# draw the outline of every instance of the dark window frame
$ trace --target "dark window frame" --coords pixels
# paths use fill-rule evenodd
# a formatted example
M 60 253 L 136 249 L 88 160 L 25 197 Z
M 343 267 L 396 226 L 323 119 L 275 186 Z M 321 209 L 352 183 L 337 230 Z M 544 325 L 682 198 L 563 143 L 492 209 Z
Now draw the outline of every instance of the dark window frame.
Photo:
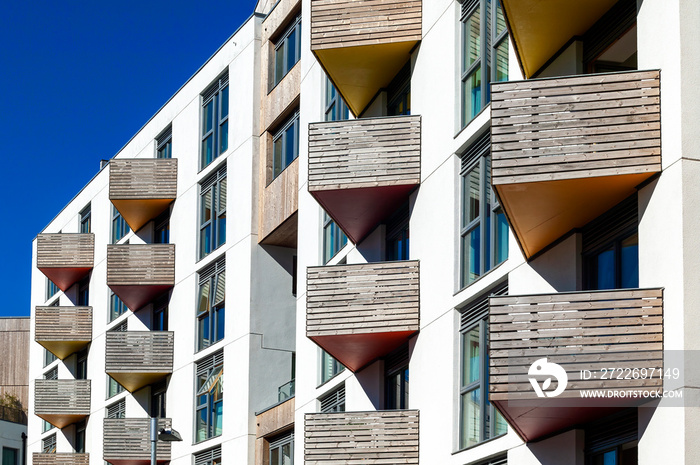
M 205 180 L 199 184 L 199 221 L 198 254 L 200 260 L 209 255 L 220 247 L 226 243 L 227 194 L 227 172 L 225 164 Z M 209 219 L 205 216 L 207 195 L 210 195 L 210 206 Z
M 228 150 L 228 145 L 229 135 L 228 131 L 229 113 L 229 77 L 228 70 L 218 78 L 202 94 L 202 100 L 200 108 L 200 153 L 199 170 L 201 171 Z M 207 128 L 207 109 L 210 104 L 212 105 L 211 110 L 211 128 Z M 209 148 L 207 142 L 211 137 L 211 145 Z M 212 152 L 207 152 L 210 148 Z
M 215 437 L 221 436 L 223 432 L 223 419 L 221 419 L 221 430 L 217 432 L 216 427 L 218 417 L 215 413 L 218 403 L 223 418 L 223 400 L 224 394 L 221 385 L 223 376 L 224 356 L 222 350 L 195 363 L 195 399 L 194 426 L 193 430 L 194 434 L 194 444 L 199 443 Z M 203 437 L 200 435 L 200 430 L 198 425 L 198 421 L 202 411 L 205 411 L 206 423 Z M 207 391 L 200 394 L 200 391 L 211 381 L 211 385 Z M 217 400 L 216 393 L 212 395 L 212 389 L 217 389 L 220 396 Z M 219 385 L 218 389 L 215 386 Z
M 344 383 L 319 398 L 320 410 L 321 413 L 332 413 L 345 412 L 346 405 L 345 396 L 345 385 Z
M 196 352 L 206 349 L 222 341 L 225 337 L 225 285 L 226 263 L 224 257 L 213 263 L 198 273 L 199 278 L 196 299 Z M 208 331 L 209 339 L 203 337 Z M 207 296 L 203 295 L 205 285 Z
M 348 239 L 346 235 L 333 219 L 324 211 L 323 232 L 323 264 L 326 264 L 333 258 L 346 246 Z
M 299 154 L 300 122 L 300 113 L 298 109 L 274 132 L 272 139 L 272 180 L 276 179 L 282 172 L 298 158 Z M 287 159 L 287 150 L 290 143 L 290 134 L 293 139 L 291 142 L 293 155 L 291 159 Z M 279 160 L 277 160 L 277 152 L 278 142 L 281 146 L 279 156 Z M 289 131 L 290 127 L 294 130 Z
M 130 227 L 116 207 L 112 204 L 112 211 L 111 234 L 111 244 L 116 244 L 123 238 L 131 232 Z
M 280 434 L 266 441 L 268 442 L 268 465 L 293 465 L 294 461 L 294 431 L 290 430 Z M 291 459 L 291 463 L 284 462 L 283 450 L 285 446 L 289 446 L 289 456 Z M 277 460 L 273 460 L 273 455 L 275 450 L 278 450 Z
M 168 159 L 172 158 L 172 127 L 170 124 L 156 139 L 156 158 L 161 159 Z
M 326 76 L 325 89 L 325 104 L 324 121 L 340 121 L 349 119 L 349 108 L 336 88 L 328 76 Z
M 284 79 L 284 78 L 299 61 L 301 56 L 301 14 L 299 13 L 286 28 L 282 34 L 274 42 L 274 49 L 272 57 L 272 77 L 270 91 Z M 290 37 L 294 37 L 294 53 L 290 62 L 289 45 Z M 278 69 L 278 61 L 281 56 L 282 62 Z
M 91 203 L 88 203 L 86 207 L 84 207 L 79 214 L 80 226 L 80 233 L 91 233 Z

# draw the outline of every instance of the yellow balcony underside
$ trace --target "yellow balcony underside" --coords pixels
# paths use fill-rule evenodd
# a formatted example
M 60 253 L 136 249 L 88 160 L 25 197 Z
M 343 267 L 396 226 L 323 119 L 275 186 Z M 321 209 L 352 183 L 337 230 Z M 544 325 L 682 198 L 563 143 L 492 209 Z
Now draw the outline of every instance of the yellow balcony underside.
M 502 0 L 509 27 L 521 67 L 526 78 L 530 78 L 558 51 L 573 37 L 582 35 L 606 12 L 615 4 L 617 0 L 589 0 L 583 1 L 561 0 Z
M 143 373 L 136 373 L 132 372 L 128 373 L 120 372 L 107 372 L 107 374 L 113 378 L 127 390 L 132 393 L 144 387 L 159 381 L 171 373 L 169 372 L 165 372 L 157 373 L 153 372 Z
M 116 208 L 133 231 L 138 231 L 140 228 L 166 210 L 170 204 L 175 199 L 112 199 L 111 201 Z
M 342 96 L 352 113 L 357 116 L 363 112 L 379 90 L 387 86 L 408 60 L 413 47 L 417 44 L 417 40 L 390 43 L 314 50 L 315 55 Z
M 67 426 L 75 423 L 81 421 L 87 417 L 87 415 L 81 414 L 76 415 L 72 414 L 44 414 L 36 413 L 37 416 L 43 419 L 57 428 L 61 429 Z
M 90 341 L 57 341 L 37 340 L 36 342 L 41 345 L 57 357 L 62 360 L 74 353 L 80 350 L 88 345 Z

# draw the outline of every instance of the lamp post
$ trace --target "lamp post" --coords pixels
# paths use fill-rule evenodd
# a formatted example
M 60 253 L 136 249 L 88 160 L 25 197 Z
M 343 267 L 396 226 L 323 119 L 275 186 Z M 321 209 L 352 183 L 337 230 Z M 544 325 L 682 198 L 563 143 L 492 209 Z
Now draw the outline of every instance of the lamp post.
M 151 417 L 150 429 L 151 449 L 151 465 L 157 465 L 157 440 L 168 442 L 182 441 L 180 434 L 175 430 L 171 428 L 167 429 L 164 428 L 159 431 L 158 430 L 156 417 Z

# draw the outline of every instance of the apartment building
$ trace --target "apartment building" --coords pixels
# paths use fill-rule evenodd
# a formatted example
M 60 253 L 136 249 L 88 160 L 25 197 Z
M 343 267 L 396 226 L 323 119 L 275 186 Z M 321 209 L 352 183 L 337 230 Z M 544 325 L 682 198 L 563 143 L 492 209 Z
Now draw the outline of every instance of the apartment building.
M 115 464 L 149 462 L 148 417 L 180 432 L 183 442 L 159 443 L 159 463 L 242 463 L 270 465 L 360 463 L 486 464 L 597 464 L 698 463 L 700 454 L 694 440 L 698 413 L 691 362 L 694 345 L 697 255 L 694 248 L 696 144 L 694 125 L 700 13 L 689 0 L 593 0 L 582 2 L 519 0 L 260 0 L 253 15 L 36 238 L 32 289 L 33 331 L 30 445 L 37 463 L 98 461 Z M 684 397 L 679 403 L 648 400 L 661 389 Z M 588 399 L 582 392 L 617 391 L 618 398 Z M 67 341 L 64 331 L 39 334 L 64 324 L 74 333 Z M 613 368 L 636 376 L 610 377 Z

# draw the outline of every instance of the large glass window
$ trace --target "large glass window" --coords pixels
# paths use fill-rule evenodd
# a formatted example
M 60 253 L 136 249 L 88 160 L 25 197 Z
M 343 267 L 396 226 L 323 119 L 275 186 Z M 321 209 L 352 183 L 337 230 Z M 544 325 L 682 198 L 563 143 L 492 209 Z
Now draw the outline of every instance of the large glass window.
M 272 163 L 273 175 L 273 179 L 280 175 L 284 169 L 288 166 L 298 157 L 299 151 L 299 113 L 297 110 L 281 127 L 273 136 L 273 158 Z
M 301 48 L 301 17 L 299 14 L 282 35 L 275 43 L 274 68 L 274 80 L 271 87 L 273 87 L 282 80 L 282 79 L 293 67 L 300 60 Z
M 112 206 L 112 220 L 111 243 L 115 244 L 127 234 L 130 232 L 130 228 L 116 207 Z
M 293 431 L 289 431 L 269 440 L 269 465 L 293 465 L 294 461 L 294 435 Z
M 88 204 L 80 213 L 80 233 L 91 233 L 91 204 Z
M 341 372 L 346 368 L 339 362 L 324 350 L 321 349 L 320 364 L 320 374 L 321 372 L 320 380 L 321 384 L 326 382 Z
M 508 224 L 504 213 L 491 186 L 491 173 L 490 140 L 487 133 L 474 143 L 462 157 L 461 187 L 461 222 L 460 226 L 461 246 L 461 267 L 460 280 L 461 288 L 469 285 L 495 266 L 504 261 L 508 256 Z
M 323 240 L 323 263 L 325 264 L 341 250 L 347 243 L 347 237 L 337 224 L 332 220 L 328 214 L 324 211 Z
M 226 239 L 226 223 L 227 189 L 226 167 L 224 166 L 200 185 L 200 219 L 199 256 L 201 259 L 225 243 Z
M 229 80 L 228 71 L 203 93 L 202 100 L 201 153 L 200 170 L 207 166 L 215 159 L 228 149 L 228 126 L 229 104 Z
M 345 120 L 349 118 L 349 110 L 336 88 L 327 76 L 325 86 L 326 91 L 325 96 L 325 121 L 334 121 Z
M 223 407 L 223 352 L 219 352 L 197 363 L 196 369 L 195 412 L 196 421 L 195 442 L 200 442 L 213 437 L 221 435 L 222 431 Z
M 172 158 L 172 128 L 170 125 L 156 140 L 156 158 Z
M 508 79 L 508 45 L 507 30 L 500 0 L 463 0 L 461 21 L 462 29 L 461 85 L 462 89 L 462 127 L 475 117 L 490 100 L 489 87 L 490 82 L 504 81 Z
M 199 273 L 199 283 L 197 307 L 197 350 L 202 350 L 223 339 L 225 335 L 225 260 L 222 258 L 206 268 Z

